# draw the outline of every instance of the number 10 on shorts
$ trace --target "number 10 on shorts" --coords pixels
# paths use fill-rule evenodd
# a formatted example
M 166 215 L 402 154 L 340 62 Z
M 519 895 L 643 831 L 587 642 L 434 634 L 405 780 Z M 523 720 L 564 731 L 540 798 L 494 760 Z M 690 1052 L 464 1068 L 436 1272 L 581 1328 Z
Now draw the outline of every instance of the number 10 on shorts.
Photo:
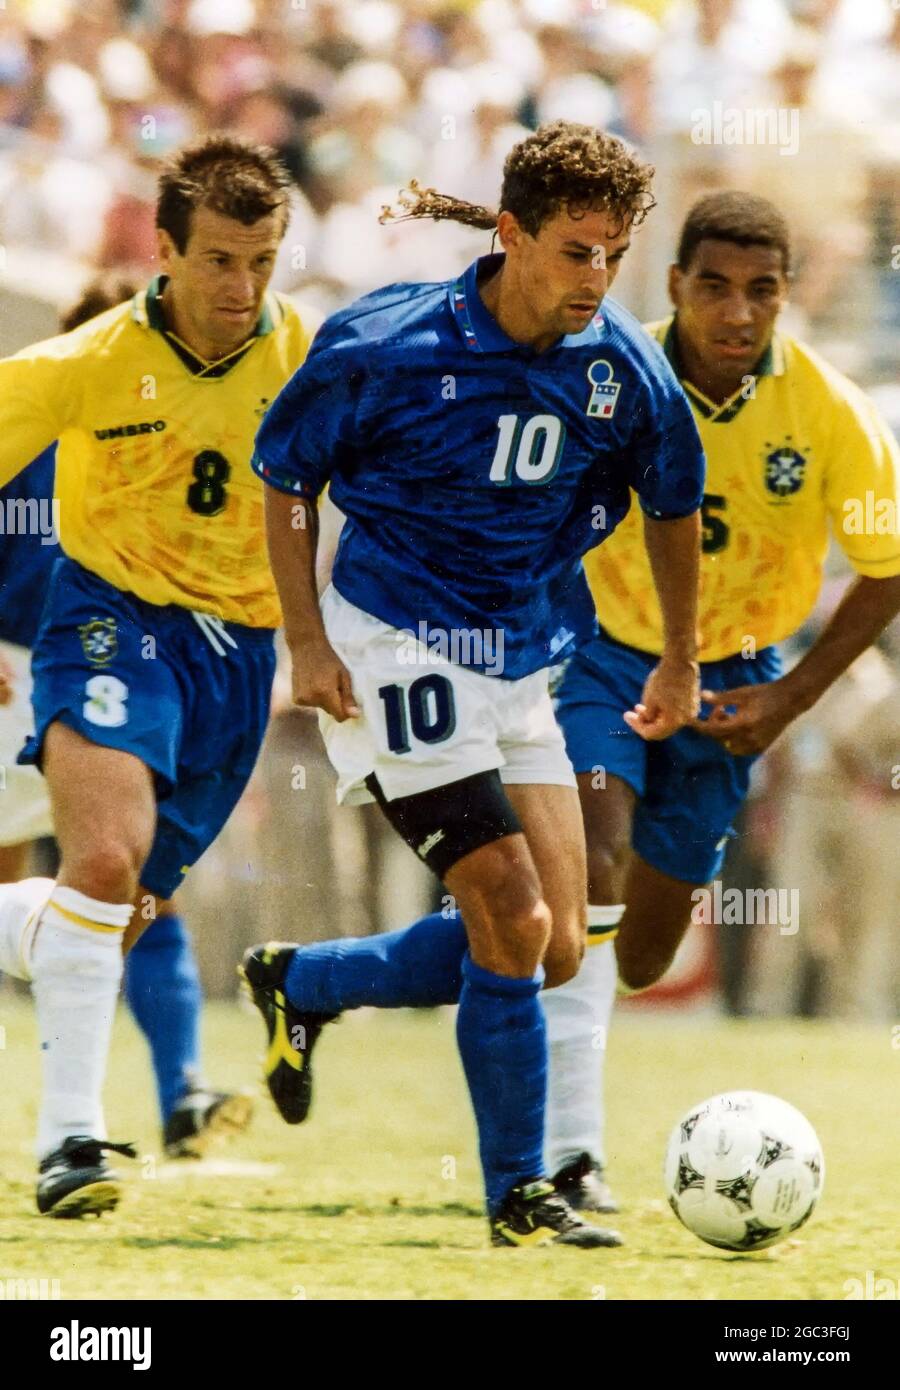
M 442 743 L 453 734 L 456 726 L 456 715 L 452 684 L 446 677 L 433 673 L 421 677 L 412 682 L 408 688 L 395 684 L 379 687 L 378 694 L 384 705 L 388 747 L 394 754 L 404 754 L 411 751 L 410 735 L 419 742 L 430 744 Z

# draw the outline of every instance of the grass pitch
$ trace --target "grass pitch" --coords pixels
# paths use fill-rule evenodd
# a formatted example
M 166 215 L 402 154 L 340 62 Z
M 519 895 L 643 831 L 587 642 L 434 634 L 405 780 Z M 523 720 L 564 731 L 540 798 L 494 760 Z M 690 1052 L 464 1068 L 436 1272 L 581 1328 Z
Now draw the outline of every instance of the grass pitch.
M 893 1049 L 891 1027 L 851 1027 L 834 1024 L 620 1016 L 613 1031 L 608 1070 L 610 1175 L 624 1208 L 615 1221 L 628 1243 L 619 1251 L 493 1251 L 487 1244 L 473 1126 L 455 1049 L 452 1011 L 359 1013 L 328 1029 L 317 1050 L 317 1102 L 306 1126 L 285 1127 L 261 1091 L 253 1129 L 203 1162 L 165 1163 L 160 1155 L 149 1066 L 142 1040 L 124 1009 L 120 1011 L 106 1097 L 111 1135 L 139 1143 L 140 1162 L 113 1159 L 129 1176 L 126 1200 L 115 1215 L 78 1222 L 50 1221 L 34 1214 L 31 1146 L 38 1072 L 34 1018 L 29 1002 L 1 998 L 6 1045 L 0 1052 L 4 1122 L 0 1136 L 0 1279 L 56 1279 L 61 1298 L 209 1299 L 806 1299 L 842 1300 L 847 1280 L 900 1279 L 896 1160 L 900 1147 L 900 1109 L 896 1104 L 900 1051 Z M 825 1196 L 810 1223 L 783 1245 L 748 1257 L 706 1247 L 681 1227 L 667 1207 L 659 1175 L 666 1138 L 683 1109 L 715 1092 L 738 1087 L 772 1091 L 797 1105 L 815 1125 L 826 1152 Z M 256 1088 L 263 1030 L 257 1016 L 228 1005 L 213 1005 L 205 1014 L 208 1068 L 214 1083 Z

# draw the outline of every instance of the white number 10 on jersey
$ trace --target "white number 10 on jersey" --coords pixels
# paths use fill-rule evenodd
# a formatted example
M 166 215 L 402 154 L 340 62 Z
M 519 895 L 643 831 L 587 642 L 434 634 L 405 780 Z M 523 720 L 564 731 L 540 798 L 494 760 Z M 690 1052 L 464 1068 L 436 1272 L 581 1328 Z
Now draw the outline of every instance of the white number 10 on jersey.
M 518 479 L 529 484 L 547 483 L 554 475 L 560 462 L 565 434 L 564 426 L 559 418 L 548 414 L 541 414 L 530 417 L 524 425 L 517 414 L 507 414 L 498 418 L 499 438 L 489 474 L 490 481 L 503 485 L 511 484 L 513 471 Z

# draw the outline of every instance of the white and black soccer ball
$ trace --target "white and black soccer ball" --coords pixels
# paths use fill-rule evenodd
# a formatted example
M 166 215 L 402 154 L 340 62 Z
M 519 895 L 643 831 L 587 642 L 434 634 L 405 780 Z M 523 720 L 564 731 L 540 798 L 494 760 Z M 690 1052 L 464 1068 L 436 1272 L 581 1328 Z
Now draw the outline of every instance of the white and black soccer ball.
M 665 1184 L 670 1205 L 681 1222 L 694 1234 L 711 1245 L 735 1251 L 761 1250 L 780 1241 L 808 1221 L 821 1194 L 824 1180 L 824 1155 L 813 1127 L 797 1109 L 777 1097 L 753 1091 L 737 1091 L 721 1094 L 691 1108 L 675 1128 L 668 1143 L 665 1162 Z

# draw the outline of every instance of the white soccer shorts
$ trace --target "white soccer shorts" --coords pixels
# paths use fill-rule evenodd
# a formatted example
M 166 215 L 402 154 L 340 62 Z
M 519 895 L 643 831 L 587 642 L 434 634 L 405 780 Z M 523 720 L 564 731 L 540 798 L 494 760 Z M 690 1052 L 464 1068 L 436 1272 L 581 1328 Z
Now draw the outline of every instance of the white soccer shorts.
M 26 648 L 0 641 L 0 652 L 14 672 L 13 699 L 11 703 L 0 707 L 0 848 L 28 842 L 53 833 L 50 800 L 46 782 L 36 767 L 17 767 L 16 757 L 33 728 L 31 701 L 30 653 Z
M 330 586 L 322 597 L 322 614 L 329 641 L 350 671 L 360 716 L 340 722 L 320 711 L 319 720 L 328 755 L 338 775 L 337 801 L 351 805 L 373 800 L 364 779 L 374 771 L 387 801 L 416 794 L 486 771 L 498 769 L 503 783 L 577 785 L 552 706 L 546 669 L 513 681 L 486 674 L 441 656 L 430 636 L 427 645 L 355 607 Z

